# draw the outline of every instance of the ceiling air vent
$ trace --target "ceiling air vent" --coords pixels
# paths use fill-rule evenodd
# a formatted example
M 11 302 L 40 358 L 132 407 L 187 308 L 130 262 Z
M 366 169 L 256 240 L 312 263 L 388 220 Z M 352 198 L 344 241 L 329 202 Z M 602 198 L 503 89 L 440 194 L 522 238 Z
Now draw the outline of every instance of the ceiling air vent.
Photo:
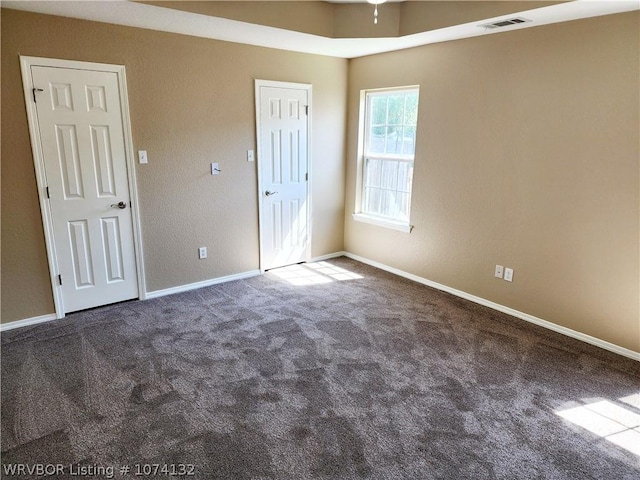
M 532 20 L 520 17 L 515 18 L 507 19 L 494 22 L 486 24 L 479 25 L 479 27 L 490 29 L 500 28 L 523 23 L 531 22 Z

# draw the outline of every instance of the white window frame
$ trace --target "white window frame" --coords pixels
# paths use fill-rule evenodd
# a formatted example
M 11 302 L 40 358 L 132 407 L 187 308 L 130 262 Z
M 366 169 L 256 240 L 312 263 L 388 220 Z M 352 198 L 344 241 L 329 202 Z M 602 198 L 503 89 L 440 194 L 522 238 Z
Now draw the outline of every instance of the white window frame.
M 363 207 L 365 192 L 365 166 L 367 159 L 376 160 L 390 160 L 400 162 L 415 163 L 415 145 L 413 155 L 399 154 L 384 154 L 366 155 L 367 140 L 370 129 L 370 99 L 376 96 L 397 92 L 416 90 L 419 96 L 419 85 L 406 86 L 380 89 L 362 90 L 360 95 L 358 153 L 356 199 L 355 211 L 352 216 L 354 220 L 408 233 L 412 232 L 413 226 L 407 221 L 366 213 Z M 409 218 L 411 213 L 409 206 Z

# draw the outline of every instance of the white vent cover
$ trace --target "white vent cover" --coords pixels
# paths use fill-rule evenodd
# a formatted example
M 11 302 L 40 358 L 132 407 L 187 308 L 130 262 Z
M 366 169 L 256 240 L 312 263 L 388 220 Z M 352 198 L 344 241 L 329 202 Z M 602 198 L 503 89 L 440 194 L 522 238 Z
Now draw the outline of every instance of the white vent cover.
M 516 17 L 509 19 L 501 20 L 494 22 L 486 24 L 478 25 L 482 28 L 491 29 L 500 28 L 523 23 L 531 22 L 532 20 L 521 17 Z

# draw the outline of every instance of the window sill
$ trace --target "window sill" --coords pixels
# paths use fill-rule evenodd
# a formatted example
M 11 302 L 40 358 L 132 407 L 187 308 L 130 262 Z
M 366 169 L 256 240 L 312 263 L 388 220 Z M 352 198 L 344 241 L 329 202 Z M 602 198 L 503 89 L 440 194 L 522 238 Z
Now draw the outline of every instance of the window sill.
M 361 213 L 353 213 L 352 218 L 357 221 L 370 224 L 399 231 L 406 233 L 411 233 L 413 226 L 406 223 L 399 222 L 382 218 L 369 215 Z

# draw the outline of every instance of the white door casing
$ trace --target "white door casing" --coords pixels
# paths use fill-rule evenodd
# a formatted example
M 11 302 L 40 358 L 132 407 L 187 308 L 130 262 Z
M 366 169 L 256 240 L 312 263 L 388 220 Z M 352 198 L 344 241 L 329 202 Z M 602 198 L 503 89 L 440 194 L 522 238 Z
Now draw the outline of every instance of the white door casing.
M 262 271 L 308 260 L 310 247 L 310 207 L 309 170 L 310 151 L 309 146 L 311 85 L 256 80 L 256 115 L 260 233 L 260 267 Z
M 141 267 L 135 180 L 132 169 L 132 151 L 124 74 L 125 67 L 21 57 L 27 107 L 45 230 L 45 234 L 57 316 L 61 318 L 65 313 L 144 296 Z

